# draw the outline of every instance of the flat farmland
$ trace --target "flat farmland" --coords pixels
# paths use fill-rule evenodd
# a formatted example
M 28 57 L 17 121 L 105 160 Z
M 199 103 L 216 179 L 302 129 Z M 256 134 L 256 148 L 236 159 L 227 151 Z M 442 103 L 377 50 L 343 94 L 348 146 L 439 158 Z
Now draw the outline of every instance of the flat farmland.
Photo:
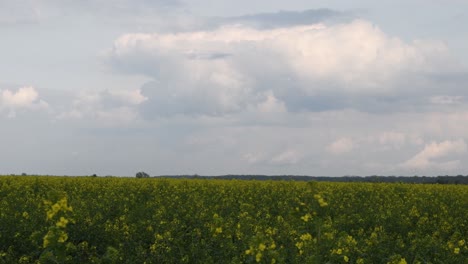
M 468 185 L 444 185 L 384 183 L 348 183 L 269 181 L 109 178 L 67 177 L 2 176 L 0 180 L 0 263 L 402 263 L 468 263 Z

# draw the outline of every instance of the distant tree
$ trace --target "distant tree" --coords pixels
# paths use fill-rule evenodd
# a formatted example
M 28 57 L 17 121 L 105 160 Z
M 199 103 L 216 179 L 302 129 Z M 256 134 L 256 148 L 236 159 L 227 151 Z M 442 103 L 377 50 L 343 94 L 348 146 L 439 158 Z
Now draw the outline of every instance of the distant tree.
M 150 177 L 149 174 L 148 174 L 144 172 L 140 172 L 136 173 L 136 178 L 148 178 Z

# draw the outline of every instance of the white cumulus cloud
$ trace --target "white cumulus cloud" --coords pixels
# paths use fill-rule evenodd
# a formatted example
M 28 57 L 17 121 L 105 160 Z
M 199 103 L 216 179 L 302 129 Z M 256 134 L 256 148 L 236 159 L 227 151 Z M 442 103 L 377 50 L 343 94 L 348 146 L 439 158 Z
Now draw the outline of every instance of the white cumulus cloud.
M 97 120 L 110 124 L 127 123 L 138 120 L 139 116 L 138 112 L 135 107 L 136 106 L 145 102 L 147 98 L 141 94 L 141 89 L 135 89 L 133 90 L 112 90 L 90 91 L 84 91 L 75 96 L 70 106 L 64 111 L 57 115 L 58 120 L 88 119 Z
M 260 112 L 267 113 L 279 113 L 286 112 L 287 110 L 285 105 L 283 101 L 278 100 L 271 92 L 269 93 L 268 93 L 264 101 L 259 103 L 257 107 Z
M 273 157 L 270 162 L 275 165 L 292 165 L 298 163 L 302 158 L 302 154 L 296 150 L 290 149 L 289 149 Z
M 149 99 L 148 98 L 141 94 L 141 89 L 136 89 L 132 90 L 109 90 L 110 95 L 122 101 L 123 102 L 133 105 L 137 105 L 142 103 Z
M 453 169 L 457 168 L 460 163 L 459 160 L 440 161 L 439 159 L 444 158 L 450 157 L 454 155 L 466 153 L 467 149 L 467 145 L 463 139 L 462 139 L 452 141 L 448 140 L 439 143 L 435 142 L 430 143 L 425 145 L 424 149 L 413 157 L 402 164 L 401 165 L 402 167 L 410 169 L 415 169 L 419 170 L 432 168 L 443 169 Z
M 339 139 L 338 139 L 329 145 L 327 146 L 326 150 L 330 153 L 337 155 L 347 153 L 353 150 L 355 146 L 355 144 L 353 140 L 349 138 L 341 138 Z
M 318 24 L 268 29 L 260 29 L 243 26 L 224 26 L 214 30 L 165 34 L 125 34 L 115 40 L 113 48 L 108 54 L 108 60 L 115 69 L 132 74 L 142 74 L 153 78 L 155 82 L 143 88 L 143 95 L 148 97 L 148 105 L 153 105 L 152 114 L 178 114 L 183 113 L 216 115 L 242 111 L 247 108 L 256 108 L 262 111 L 308 108 L 333 108 L 362 107 L 361 100 L 374 96 L 392 96 L 420 88 L 420 79 L 430 74 L 449 71 L 457 67 L 452 61 L 446 46 L 440 42 L 430 41 L 420 41 L 407 42 L 388 35 L 370 22 L 358 20 L 350 23 L 331 25 Z M 342 96 L 359 96 L 357 100 L 344 100 Z
M 4 110 L 9 111 L 9 117 L 15 117 L 17 111 L 22 110 L 41 110 L 46 109 L 49 107 L 48 103 L 43 100 L 39 98 L 39 94 L 35 88 L 31 86 L 24 87 L 20 87 L 17 91 L 13 91 L 8 89 L 0 91 L 0 110 Z

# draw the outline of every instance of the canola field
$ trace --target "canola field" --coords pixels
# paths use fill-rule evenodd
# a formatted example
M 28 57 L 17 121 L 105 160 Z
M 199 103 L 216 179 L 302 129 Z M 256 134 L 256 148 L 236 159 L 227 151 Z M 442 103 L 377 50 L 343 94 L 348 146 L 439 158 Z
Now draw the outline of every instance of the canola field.
M 468 263 L 468 186 L 456 185 L 438 185 L 257 181 L 109 178 L 61 177 L 21 177 L 1 176 L 0 181 L 0 263 L 302 263 L 451 263 L 455 264 Z

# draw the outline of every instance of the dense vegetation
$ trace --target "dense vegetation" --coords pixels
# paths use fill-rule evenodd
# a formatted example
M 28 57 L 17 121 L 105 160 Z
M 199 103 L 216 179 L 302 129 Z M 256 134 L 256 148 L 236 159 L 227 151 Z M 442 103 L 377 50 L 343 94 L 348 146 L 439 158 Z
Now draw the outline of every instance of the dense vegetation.
M 0 177 L 0 263 L 458 263 L 465 263 L 468 258 L 467 238 L 468 232 L 468 185 L 428 185 L 373 183 L 348 183 L 261 181 L 233 181 L 105 178 L 28 177 L 6 177 Z
M 459 175 L 455 176 L 438 176 L 434 177 L 420 176 L 379 176 L 375 175 L 371 176 L 344 176 L 340 177 L 320 176 L 309 176 L 287 175 L 277 175 L 273 176 L 267 175 L 231 175 L 209 176 L 202 176 L 194 174 L 196 175 L 187 175 L 155 176 L 161 178 L 205 179 L 220 179 L 225 180 L 229 179 L 246 180 L 277 180 L 282 181 L 286 180 L 305 181 L 314 181 L 337 182 L 356 182 L 389 183 L 413 183 L 436 184 L 468 184 L 468 176 Z

